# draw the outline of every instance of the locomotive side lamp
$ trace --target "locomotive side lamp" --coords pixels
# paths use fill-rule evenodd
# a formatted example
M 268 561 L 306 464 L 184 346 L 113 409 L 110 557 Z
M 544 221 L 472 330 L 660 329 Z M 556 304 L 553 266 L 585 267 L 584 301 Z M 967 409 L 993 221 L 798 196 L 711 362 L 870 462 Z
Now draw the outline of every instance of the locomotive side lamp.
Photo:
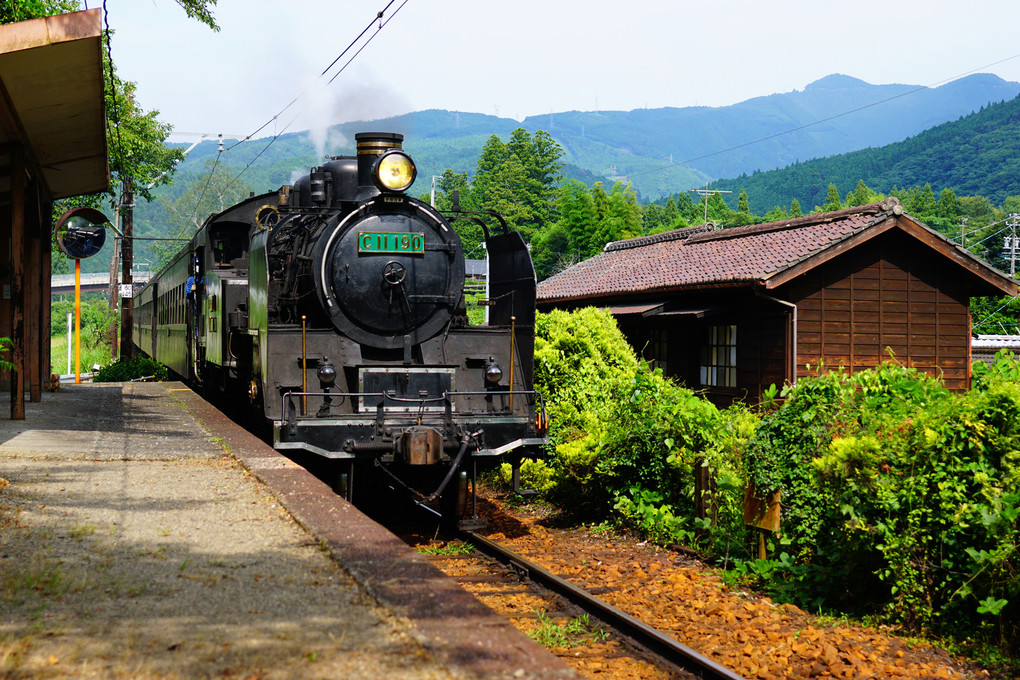
M 496 362 L 494 358 L 490 357 L 489 362 L 486 363 L 485 370 L 485 379 L 487 383 L 495 385 L 499 383 L 503 376 L 503 372 L 500 366 Z
M 317 375 L 321 385 L 326 388 L 334 384 L 336 377 L 336 371 L 333 365 L 327 361 L 320 364 L 317 373 Z
M 381 191 L 402 192 L 409 188 L 416 178 L 416 168 L 412 160 L 406 153 L 395 149 L 387 152 L 374 163 L 373 176 L 377 186 Z
M 323 401 L 317 413 L 317 417 L 324 418 L 329 416 L 332 403 L 332 398 L 330 395 L 330 387 L 334 384 L 336 377 L 336 370 L 328 358 L 321 361 L 317 371 L 317 375 L 320 385 L 324 392 Z

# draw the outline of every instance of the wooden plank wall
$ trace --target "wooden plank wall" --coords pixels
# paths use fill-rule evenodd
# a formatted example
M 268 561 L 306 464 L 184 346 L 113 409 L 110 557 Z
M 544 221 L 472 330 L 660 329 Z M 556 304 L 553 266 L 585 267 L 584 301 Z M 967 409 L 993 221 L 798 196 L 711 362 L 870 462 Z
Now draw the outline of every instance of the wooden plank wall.
M 781 295 L 798 304 L 798 377 L 810 374 L 806 364 L 816 366 L 821 361 L 831 367 L 842 365 L 852 371 L 873 367 L 889 359 L 891 350 L 896 360 L 942 378 L 951 390 L 966 390 L 969 385 L 969 299 L 957 282 L 964 278 L 956 266 L 900 233 L 892 232 L 881 236 L 823 265 L 784 288 Z

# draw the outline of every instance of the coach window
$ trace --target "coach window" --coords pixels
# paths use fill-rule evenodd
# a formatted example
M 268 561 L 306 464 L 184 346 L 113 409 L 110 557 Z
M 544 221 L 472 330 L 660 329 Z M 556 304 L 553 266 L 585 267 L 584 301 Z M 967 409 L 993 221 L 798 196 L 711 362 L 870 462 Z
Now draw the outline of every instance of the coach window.
M 699 369 L 701 385 L 715 387 L 737 387 L 736 367 L 737 345 L 737 327 L 734 323 L 730 325 L 713 325 L 708 327 L 707 341 L 701 348 Z

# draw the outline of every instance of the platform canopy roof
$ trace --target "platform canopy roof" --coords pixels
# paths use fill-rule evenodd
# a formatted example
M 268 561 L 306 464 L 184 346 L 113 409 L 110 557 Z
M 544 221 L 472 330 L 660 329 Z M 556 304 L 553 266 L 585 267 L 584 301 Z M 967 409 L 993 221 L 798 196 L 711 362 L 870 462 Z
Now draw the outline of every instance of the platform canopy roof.
M 0 148 L 10 143 L 21 143 L 25 145 L 30 174 L 41 174 L 52 198 L 57 199 L 106 189 L 109 184 L 108 152 L 106 143 L 104 89 L 100 9 L 79 12 L 0 25 Z M 0 203 L 9 203 L 11 186 L 10 169 L 4 156 L 0 155 Z

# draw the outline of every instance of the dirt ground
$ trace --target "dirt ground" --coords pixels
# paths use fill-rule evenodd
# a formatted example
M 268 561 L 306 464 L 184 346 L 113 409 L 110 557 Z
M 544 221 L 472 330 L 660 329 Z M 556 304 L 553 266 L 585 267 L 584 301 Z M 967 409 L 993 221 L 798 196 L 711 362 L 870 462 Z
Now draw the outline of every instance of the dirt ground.
M 923 641 L 901 637 L 884 630 L 818 618 L 788 604 L 779 604 L 749 591 L 732 588 L 720 579 L 716 570 L 689 556 L 604 528 L 556 528 L 543 511 L 516 511 L 488 498 L 490 525 L 483 533 L 581 587 L 592 590 L 609 603 L 671 635 L 685 645 L 745 677 L 766 680 L 784 678 L 990 678 L 990 673 Z M 602 661 L 587 669 L 582 655 L 571 649 L 555 650 L 566 660 L 576 657 L 575 669 L 589 678 L 634 678 L 633 669 L 622 668 L 615 672 Z

